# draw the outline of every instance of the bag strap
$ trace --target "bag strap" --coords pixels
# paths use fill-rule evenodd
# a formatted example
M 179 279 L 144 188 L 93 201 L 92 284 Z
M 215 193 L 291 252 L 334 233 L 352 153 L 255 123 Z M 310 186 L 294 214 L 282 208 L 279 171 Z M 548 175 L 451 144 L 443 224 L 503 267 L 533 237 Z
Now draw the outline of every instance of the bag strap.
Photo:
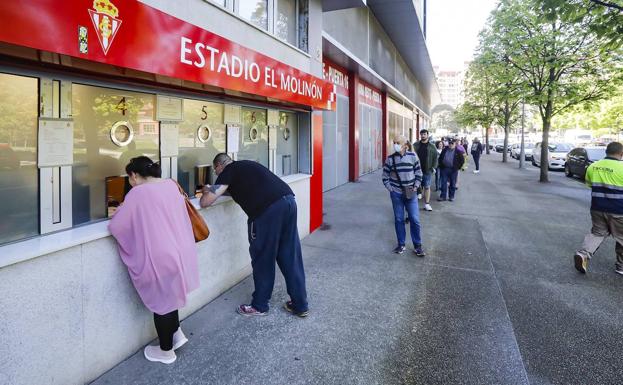
M 395 155 L 392 155 L 392 166 L 395 173 L 398 179 L 401 188 L 410 187 L 415 187 L 413 186 L 407 186 L 403 185 L 402 181 L 397 170 L 396 166 Z
M 180 193 L 185 199 L 189 199 L 189 197 L 187 193 L 185 191 L 177 181 L 171 178 L 172 181 L 174 181 L 178 188 Z

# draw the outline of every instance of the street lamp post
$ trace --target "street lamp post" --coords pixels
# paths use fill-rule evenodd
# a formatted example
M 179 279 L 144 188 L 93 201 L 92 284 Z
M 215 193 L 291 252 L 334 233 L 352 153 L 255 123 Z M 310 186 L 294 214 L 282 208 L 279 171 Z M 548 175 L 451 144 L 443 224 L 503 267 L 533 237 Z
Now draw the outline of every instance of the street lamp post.
M 525 104 L 522 100 L 522 106 L 521 127 L 521 140 L 520 151 L 519 168 L 522 169 L 524 168 L 525 154 L 524 141 L 524 137 L 525 109 Z

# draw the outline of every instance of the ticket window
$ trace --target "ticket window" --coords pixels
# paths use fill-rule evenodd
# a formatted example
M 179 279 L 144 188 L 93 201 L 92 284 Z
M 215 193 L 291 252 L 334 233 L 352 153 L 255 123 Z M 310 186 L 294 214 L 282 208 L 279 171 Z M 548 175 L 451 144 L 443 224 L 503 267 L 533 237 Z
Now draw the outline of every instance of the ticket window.
M 285 176 L 297 173 L 299 172 L 298 162 L 299 154 L 298 148 L 299 144 L 299 140 L 298 117 L 296 113 L 286 112 L 279 112 L 279 125 L 276 137 L 276 152 L 275 173 L 279 176 Z
M 151 94 L 83 85 L 73 83 L 72 88 L 72 105 L 74 124 L 74 160 L 72 176 L 73 208 L 72 212 L 74 225 L 85 223 L 109 217 L 123 200 L 127 188 L 125 167 L 133 157 L 146 156 L 155 161 L 159 161 L 159 124 L 155 119 L 156 96 Z
M 106 199 L 107 217 L 112 217 L 116 211 L 123 202 L 127 193 L 128 193 L 131 188 L 129 182 L 129 178 L 126 176 L 114 176 L 112 177 L 107 177 L 105 182 L 106 188 Z
M 183 121 L 178 123 L 179 131 L 179 150 L 177 162 L 177 181 L 189 196 L 196 196 L 205 184 L 211 184 L 215 179 L 212 162 L 216 155 L 226 151 L 226 127 L 224 123 L 224 104 L 188 99 L 184 99 L 183 108 Z

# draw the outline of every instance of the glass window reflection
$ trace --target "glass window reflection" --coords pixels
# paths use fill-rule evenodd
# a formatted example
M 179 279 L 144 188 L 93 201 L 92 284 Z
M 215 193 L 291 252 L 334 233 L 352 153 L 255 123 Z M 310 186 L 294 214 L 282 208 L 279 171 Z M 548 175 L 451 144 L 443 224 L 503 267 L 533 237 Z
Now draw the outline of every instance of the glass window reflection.
M 159 127 L 154 115 L 155 95 L 76 84 L 72 84 L 72 110 L 74 121 L 74 163 L 72 171 L 73 211 L 73 224 L 76 225 L 108 217 L 112 208 L 119 204 L 117 197 L 107 196 L 106 183 L 107 178 L 124 175 L 126 165 L 131 158 L 142 155 L 148 156 L 155 161 L 159 160 Z M 127 122 L 133 131 L 133 140 L 125 146 L 120 146 L 114 143 L 111 137 L 111 129 L 118 122 Z M 118 135 L 123 135 L 123 130 L 119 130 Z
M 0 244 L 9 242 L 32 236 L 37 235 L 39 226 L 38 201 L 38 171 L 36 161 L 37 145 L 38 105 L 38 79 L 6 74 L 0 74 L 0 140 Z
M 226 151 L 226 131 L 223 122 L 224 104 L 184 99 L 184 121 L 179 123 L 178 181 L 190 197 L 194 195 L 201 184 L 198 175 L 197 166 L 211 166 L 213 158 L 219 153 Z
M 268 11 L 267 0 L 238 0 L 238 12 L 241 17 L 248 20 L 262 29 L 267 30 L 268 28 Z
M 242 108 L 242 117 L 241 142 L 238 157 L 239 160 L 252 160 L 260 163 L 266 167 L 269 167 L 268 145 L 267 110 L 263 109 L 247 108 Z
M 298 165 L 298 121 L 296 113 L 286 112 L 279 112 L 280 124 L 278 129 L 276 154 L 275 173 L 279 176 L 284 176 L 297 173 L 299 172 Z
M 275 35 L 281 39 L 293 45 L 297 45 L 296 32 L 297 34 L 297 17 L 296 0 L 277 0 L 277 16 L 275 22 Z

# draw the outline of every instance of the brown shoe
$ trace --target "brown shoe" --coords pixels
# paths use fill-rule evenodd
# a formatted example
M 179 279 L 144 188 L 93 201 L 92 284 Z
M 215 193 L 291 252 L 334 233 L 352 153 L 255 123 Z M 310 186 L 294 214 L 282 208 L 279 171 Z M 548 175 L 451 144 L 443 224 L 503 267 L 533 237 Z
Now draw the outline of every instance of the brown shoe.
M 588 265 L 588 258 L 585 257 L 575 253 L 574 258 L 575 269 L 584 274 L 586 274 Z

